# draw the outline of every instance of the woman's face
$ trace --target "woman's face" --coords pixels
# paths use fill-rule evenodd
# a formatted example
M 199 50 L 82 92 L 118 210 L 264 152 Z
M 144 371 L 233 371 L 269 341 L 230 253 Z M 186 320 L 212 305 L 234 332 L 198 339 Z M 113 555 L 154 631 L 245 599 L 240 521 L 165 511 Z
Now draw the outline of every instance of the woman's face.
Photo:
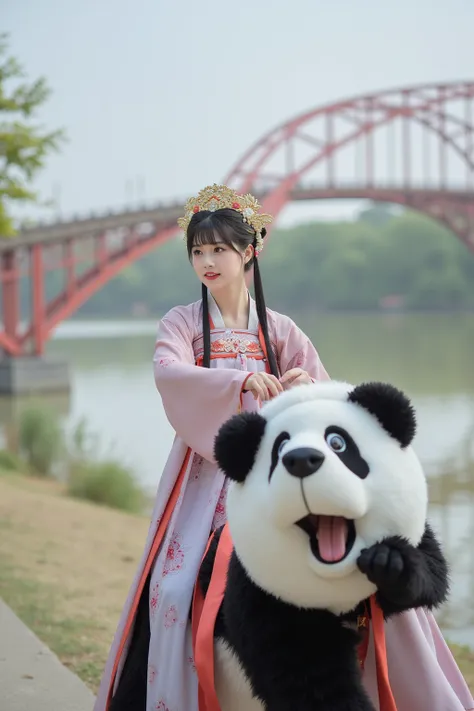
M 192 250 L 192 264 L 197 276 L 201 282 L 207 286 L 213 293 L 235 285 L 240 281 L 244 282 L 244 265 L 251 259 L 253 252 L 251 245 L 242 253 L 224 242 L 219 242 L 215 244 L 206 244 L 194 246 Z

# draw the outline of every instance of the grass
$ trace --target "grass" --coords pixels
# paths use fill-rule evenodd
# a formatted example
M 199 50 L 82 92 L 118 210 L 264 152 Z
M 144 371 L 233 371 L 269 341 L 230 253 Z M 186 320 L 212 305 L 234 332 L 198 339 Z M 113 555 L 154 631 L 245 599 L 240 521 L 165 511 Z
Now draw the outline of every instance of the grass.
M 92 688 L 96 689 L 100 679 L 99 671 L 103 656 L 99 645 L 95 641 L 104 630 L 101 626 L 89 620 L 67 617 L 59 612 L 60 602 L 58 589 L 50 585 L 37 583 L 18 576 L 18 571 L 12 566 L 3 564 L 0 573 L 0 590 L 5 601 L 14 607 L 16 614 L 25 621 L 61 659 L 64 665 L 70 668 Z
M 67 497 L 65 486 L 54 481 L 6 474 L 0 470 L 0 596 L 19 616 L 58 656 L 61 660 L 96 693 L 109 649 L 124 602 L 143 550 L 149 523 L 147 517 L 129 514 Z M 467 648 L 451 645 L 459 665 L 470 687 L 474 691 L 474 652 Z
M 6 475 L 0 476 L 0 596 L 41 639 L 56 653 L 63 663 L 84 680 L 91 689 L 96 692 L 107 655 L 127 593 L 144 547 L 149 522 L 146 517 L 132 515 L 65 497 L 65 487 L 53 481 Z

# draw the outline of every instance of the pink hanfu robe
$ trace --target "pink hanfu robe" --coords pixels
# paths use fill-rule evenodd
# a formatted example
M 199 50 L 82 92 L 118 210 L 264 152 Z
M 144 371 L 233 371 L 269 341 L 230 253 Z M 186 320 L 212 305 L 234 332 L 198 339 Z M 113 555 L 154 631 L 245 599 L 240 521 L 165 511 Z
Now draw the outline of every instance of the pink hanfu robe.
M 198 367 L 202 357 L 201 302 L 173 309 L 160 321 L 154 357 L 155 380 L 168 418 L 176 433 L 174 443 L 160 480 L 145 549 L 121 616 L 93 711 L 107 711 L 107 699 L 117 684 L 125 660 L 138 598 L 151 557 L 158 528 L 178 476 L 182 483 L 164 538 L 152 563 L 149 597 L 150 639 L 148 666 L 147 711 L 198 711 L 197 679 L 193 656 L 191 627 L 188 621 L 194 586 L 210 532 L 225 522 L 226 481 L 213 458 L 214 438 L 221 424 L 240 409 L 255 410 L 258 406 L 251 393 L 242 393 L 243 386 L 250 373 L 265 370 L 266 362 L 258 332 L 258 320 L 254 302 L 251 298 L 248 331 L 226 329 L 215 301 L 209 297 L 211 324 L 211 369 Z M 431 614 L 420 610 L 402 614 L 386 624 L 386 639 L 391 685 L 399 711 L 458 711 L 474 709 L 474 701 Z M 315 381 L 329 378 L 313 345 L 289 318 L 268 310 L 269 335 L 282 374 L 294 367 L 304 368 Z M 373 650 L 370 643 L 363 677 L 369 692 L 378 708 Z

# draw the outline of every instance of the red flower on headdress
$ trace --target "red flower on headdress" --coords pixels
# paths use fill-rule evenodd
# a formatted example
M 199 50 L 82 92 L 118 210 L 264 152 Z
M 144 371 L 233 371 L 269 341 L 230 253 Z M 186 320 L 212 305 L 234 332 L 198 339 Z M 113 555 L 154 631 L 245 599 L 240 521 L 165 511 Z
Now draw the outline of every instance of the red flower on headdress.
M 233 204 L 232 202 L 232 208 L 236 210 L 239 210 L 240 208 L 240 204 L 238 202 L 234 202 Z
M 197 205 L 195 205 L 193 209 L 193 211 L 195 214 L 199 212 L 200 210 L 199 206 Z

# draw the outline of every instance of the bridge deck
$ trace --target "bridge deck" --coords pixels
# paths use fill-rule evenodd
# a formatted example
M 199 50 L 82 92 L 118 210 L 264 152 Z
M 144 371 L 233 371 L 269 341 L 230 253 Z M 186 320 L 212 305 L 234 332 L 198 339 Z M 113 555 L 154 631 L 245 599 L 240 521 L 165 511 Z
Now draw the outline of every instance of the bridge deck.
M 136 229 L 149 225 L 155 230 L 175 226 L 177 220 L 183 213 L 183 202 L 164 205 L 160 204 L 135 210 L 112 212 L 102 215 L 91 214 L 83 218 L 79 217 L 72 220 L 47 223 L 39 223 L 25 228 L 13 238 L 0 238 L 0 252 L 20 247 L 25 247 L 38 243 L 46 243 L 63 242 L 69 239 L 86 238 L 109 231 L 124 229 Z M 410 203 L 410 196 L 416 195 L 417 199 L 432 198 L 454 197 L 460 202 L 474 206 L 474 190 L 452 190 L 413 188 L 406 189 L 401 186 L 374 187 L 358 186 L 341 187 L 303 186 L 293 190 L 291 197 L 292 201 L 310 201 L 334 199 L 369 199 L 389 202 L 393 201 Z M 264 193 L 256 196 L 262 201 Z

